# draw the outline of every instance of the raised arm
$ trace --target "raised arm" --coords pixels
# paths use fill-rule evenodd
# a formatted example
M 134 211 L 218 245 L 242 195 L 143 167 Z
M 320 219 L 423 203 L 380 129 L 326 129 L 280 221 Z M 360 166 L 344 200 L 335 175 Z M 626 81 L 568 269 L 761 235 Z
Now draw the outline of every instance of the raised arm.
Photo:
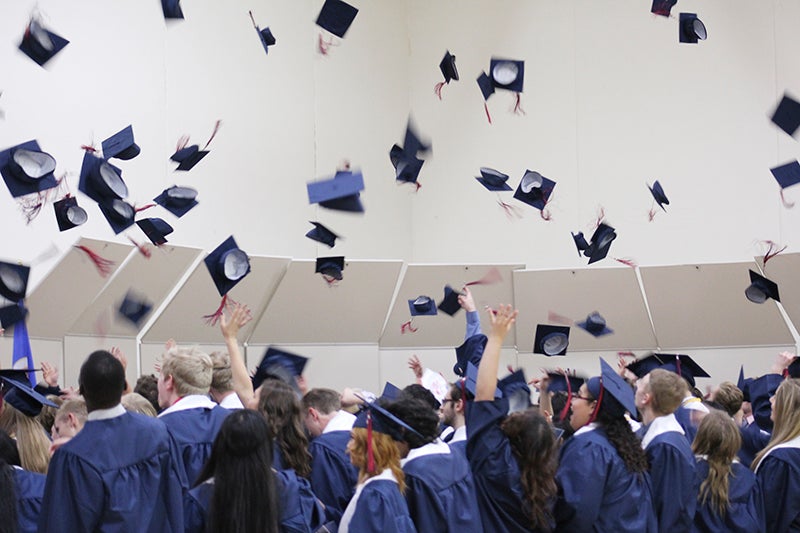
M 468 287 L 464 286 L 461 293 L 458 298 L 459 303 L 466 313 L 466 323 L 465 340 L 473 336 L 481 333 L 480 317 L 475 305 L 474 300 Z
M 475 401 L 493 401 L 496 387 L 500 353 L 504 339 L 515 322 L 518 311 L 513 309 L 511 305 L 500 305 L 497 310 L 487 309 L 491 327 L 488 339 L 478 371 Z
M 220 327 L 226 346 L 230 360 L 233 386 L 243 405 L 248 406 L 254 397 L 254 392 L 251 380 L 243 357 L 240 350 L 237 337 L 240 328 L 252 319 L 252 315 L 248 307 L 237 303 L 229 318 L 223 313 L 220 322 Z

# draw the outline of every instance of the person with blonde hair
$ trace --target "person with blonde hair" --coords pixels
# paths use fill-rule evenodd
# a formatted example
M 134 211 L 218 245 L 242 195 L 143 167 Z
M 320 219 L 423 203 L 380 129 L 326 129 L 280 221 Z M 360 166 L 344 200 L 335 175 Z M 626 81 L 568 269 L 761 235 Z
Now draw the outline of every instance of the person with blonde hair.
M 210 397 L 221 406 L 228 409 L 242 409 L 244 407 L 233 387 L 233 377 L 230 358 L 226 352 L 216 351 L 210 354 L 213 366 L 212 381 L 210 388 Z
M 771 438 L 765 448 L 755 456 L 752 466 L 765 496 L 766 531 L 784 531 L 800 529 L 800 456 L 800 379 L 788 379 L 783 381 L 770 401 L 772 408 L 771 418 L 774 424 Z
M 135 392 L 131 392 L 123 395 L 121 401 L 124 408 L 129 412 L 134 412 L 155 418 L 158 414 L 157 412 L 149 400 L 140 394 Z
M 55 406 L 55 405 L 22 381 L 2 376 L 3 390 L 3 404 L 0 410 L 0 429 L 4 430 L 17 441 L 22 468 L 32 472 L 47 473 L 50 457 L 49 449 L 50 441 L 47 433 L 36 418 L 44 405 Z
M 755 476 L 749 469 L 736 460 L 736 454 L 741 444 L 741 438 L 737 425 L 725 411 L 712 410 L 701 422 L 692 447 L 696 457 L 697 477 L 699 483 L 698 503 L 693 526 L 693 531 L 757 533 L 765 531 L 763 497 Z

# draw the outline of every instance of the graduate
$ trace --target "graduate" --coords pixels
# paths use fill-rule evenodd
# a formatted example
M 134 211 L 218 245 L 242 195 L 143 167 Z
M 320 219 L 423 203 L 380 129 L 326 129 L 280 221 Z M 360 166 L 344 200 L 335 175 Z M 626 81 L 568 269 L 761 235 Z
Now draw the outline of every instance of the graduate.
M 800 442 L 800 379 L 787 379 L 779 386 L 775 395 L 772 399 L 772 418 L 774 425 L 772 436 L 766 448 L 758 453 L 752 465 L 761 486 L 764 498 L 766 521 L 766 530 L 770 532 L 796 530 L 800 529 Z
M 294 389 L 283 381 L 276 379 L 266 379 L 260 387 L 258 410 L 265 416 L 275 440 L 273 447 L 273 467 L 277 470 L 293 469 L 298 476 L 308 478 L 311 472 L 311 457 L 308 450 L 308 438 L 305 433 L 301 413 L 301 405 L 295 393 Z
M 401 465 L 405 476 L 406 488 L 405 495 L 411 517 L 418 531 L 429 533 L 481 533 L 483 529 L 481 523 L 472 473 L 465 455 L 451 451 L 450 446 L 437 438 L 439 417 L 425 402 L 404 393 L 398 400 L 387 405 L 387 410 L 413 428 L 415 432 L 402 431 L 402 439 L 398 444 L 402 456 Z
M 537 410 L 529 409 L 509 416 L 509 399 L 503 397 L 497 398 L 497 374 L 502 343 L 515 321 L 518 312 L 507 306 L 501 306 L 496 310 L 487 310 L 490 318 L 491 330 L 477 373 L 474 388 L 475 401 L 468 405 L 466 415 L 467 439 L 467 454 L 475 481 L 479 508 L 484 531 L 496 533 L 509 532 L 550 531 L 553 526 L 552 508 L 557 490 L 554 478 L 555 468 L 556 440 L 551 427 Z M 465 387 L 471 388 L 470 379 Z
M 713 410 L 701 422 L 693 444 L 693 449 L 697 462 L 698 502 L 692 532 L 727 532 L 754 533 L 765 532 L 763 497 L 755 476 L 748 467 L 734 460 L 741 441 L 737 424 L 725 412 Z
M 36 532 L 46 478 L 45 475 L 24 470 L 20 466 L 20 459 L 16 442 L 4 431 L 0 429 L 0 494 L 7 495 L 16 495 L 0 498 L 0 516 L 9 524 L 17 523 L 17 530 L 21 533 Z
M 400 452 L 395 442 L 401 439 L 401 430 L 414 431 L 402 421 L 387 411 L 383 406 L 386 401 L 380 399 L 375 402 L 367 404 L 357 417 L 352 430 L 352 437 L 347 447 L 352 463 L 359 469 L 359 481 L 354 495 L 344 512 L 338 528 L 339 533 L 416 533 L 416 529 L 409 513 L 408 506 L 403 495 L 405 488 L 405 479 L 400 464 Z
M 647 457 L 625 416 L 626 412 L 636 414 L 632 388 L 601 358 L 601 375 L 587 380 L 579 387 L 576 397 L 571 401 L 572 411 L 569 424 L 576 431 L 563 445 L 556 477 L 559 493 L 555 509 L 556 531 L 570 532 L 601 531 L 654 533 L 658 529 L 651 495 Z

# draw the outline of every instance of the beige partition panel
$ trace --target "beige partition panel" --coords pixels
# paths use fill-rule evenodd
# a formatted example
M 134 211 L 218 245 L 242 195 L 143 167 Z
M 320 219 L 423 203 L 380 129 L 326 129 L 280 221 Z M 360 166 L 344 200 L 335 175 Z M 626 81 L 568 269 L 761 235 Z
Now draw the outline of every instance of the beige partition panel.
M 92 302 L 133 249 L 131 245 L 81 238 L 76 245 L 69 250 L 51 272 L 36 288 L 27 299 L 27 305 L 30 310 L 27 324 L 31 338 L 44 338 L 61 340 L 82 313 Z M 107 275 L 103 277 L 87 253 L 76 247 L 83 246 L 111 263 Z
M 520 353 L 532 353 L 537 324 L 571 325 L 568 352 L 588 351 L 653 350 L 657 344 L 635 271 L 630 267 L 618 268 L 594 268 L 538 271 L 530 270 L 514 272 L 514 302 L 519 311 L 516 327 L 517 346 Z M 548 321 L 548 315 L 551 311 L 577 322 L 583 322 L 589 313 L 597 311 L 604 317 L 613 334 L 595 337 L 575 325 Z
M 379 337 L 402 267 L 402 261 L 346 261 L 342 281 L 329 286 L 319 274 L 315 274 L 315 261 L 297 260 L 291 262 L 285 276 L 247 342 L 253 344 L 291 343 L 296 344 L 375 343 Z
M 172 337 L 180 343 L 199 344 L 210 344 L 222 342 L 219 325 L 208 325 L 202 316 L 214 313 L 221 303 L 221 299 L 204 261 L 200 261 L 184 284 L 142 338 L 143 343 L 163 343 Z M 264 257 L 250 256 L 251 272 L 228 292 L 229 300 L 247 305 L 252 311 L 254 319 L 240 330 L 239 341 L 243 342 L 249 337 L 260 316 L 285 274 L 287 267 L 291 260 L 284 257 Z
M 641 276 L 661 350 L 668 350 L 682 348 L 791 345 L 795 342 L 790 331 L 774 302 L 770 300 L 761 305 L 750 302 L 743 293 L 749 284 L 748 269 L 758 270 L 755 261 L 742 263 L 641 267 Z
M 777 284 L 781 303 L 789 318 L 796 329 L 800 322 L 800 253 L 788 254 L 783 253 L 769 259 L 765 267 L 761 258 L 757 258 L 763 275 Z
M 85 309 L 76 322 L 68 331 L 68 335 L 90 335 L 120 337 L 136 337 L 169 295 L 201 253 L 201 249 L 173 246 L 167 244 L 152 250 L 149 258 L 138 252 L 132 256 L 92 303 Z M 138 327 L 120 316 L 117 311 L 128 290 L 134 291 L 141 299 L 150 303 L 153 307 L 149 315 L 145 316 Z
M 486 265 L 433 265 L 414 264 L 408 265 L 380 341 L 380 348 L 438 347 L 458 346 L 463 342 L 465 331 L 465 314 L 463 309 L 452 317 L 440 311 L 434 316 L 415 316 L 412 323 L 413 332 L 406 328 L 403 334 L 402 325 L 411 319 L 408 302 L 422 295 L 429 296 L 439 303 L 444 295 L 444 286 L 448 284 L 455 290 L 460 290 L 463 285 L 492 275 L 495 269 L 500 275 L 498 280 L 489 284 L 472 285 L 470 289 L 480 314 L 484 313 L 485 306 L 511 302 L 513 297 L 512 282 L 512 272 L 525 266 L 520 264 Z M 512 346 L 512 339 L 507 343 Z

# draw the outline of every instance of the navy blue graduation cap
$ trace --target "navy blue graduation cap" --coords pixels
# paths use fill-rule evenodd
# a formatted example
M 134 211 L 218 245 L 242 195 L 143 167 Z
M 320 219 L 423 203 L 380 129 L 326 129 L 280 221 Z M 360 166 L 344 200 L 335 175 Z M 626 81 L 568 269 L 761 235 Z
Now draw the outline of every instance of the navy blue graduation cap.
M 753 380 L 750 378 L 745 378 L 743 365 L 741 365 L 739 374 L 737 382 L 737 387 L 742 391 L 743 395 L 743 401 L 750 402 L 749 387 L 750 384 Z
M 490 71 L 489 75 L 493 86 L 497 89 L 503 89 L 518 93 L 523 92 L 524 72 L 524 62 L 519 60 L 492 58 L 490 62 Z
M 153 305 L 146 297 L 130 289 L 124 297 L 117 309 L 118 314 L 125 319 L 138 328 L 147 315 L 152 311 Z
M 702 377 L 710 377 L 710 375 L 695 361 L 688 355 L 682 354 L 659 354 L 659 356 L 664 362 L 661 368 L 675 373 L 682 377 L 693 387 L 695 386 L 695 378 Z
M 307 191 L 310 204 L 317 203 L 321 206 L 330 209 L 354 212 L 364 212 L 359 196 L 364 187 L 363 175 L 359 172 L 343 171 L 337 171 L 334 177 L 325 180 L 307 183 Z
M 13 302 L 18 302 L 24 298 L 26 294 L 28 281 L 30 270 L 29 266 L 0 261 L 0 295 Z
M 654 185 L 648 187 L 653 197 L 660 207 L 665 211 L 664 205 L 669 205 L 669 201 L 659 181 L 657 180 L 652 184 Z
M 797 379 L 800 378 L 800 358 L 796 356 L 789 365 L 787 369 L 789 377 Z
M 266 54 L 269 52 L 268 47 L 276 44 L 276 40 L 269 27 L 262 29 L 256 24 L 252 11 L 250 11 L 249 14 L 254 27 L 259 36 L 261 43 Z
M 140 147 L 135 143 L 132 125 L 129 125 L 102 142 L 102 151 L 104 159 L 108 159 L 115 158 L 123 160 L 129 160 L 140 154 Z
M 617 235 L 614 228 L 604 223 L 600 223 L 591 237 L 591 242 L 588 247 L 583 252 L 584 256 L 589 257 L 588 265 L 605 258 L 610 250 L 611 243 L 616 239 Z
M 485 167 L 481 167 L 480 170 L 481 176 L 476 178 L 485 188 L 491 191 L 509 191 L 513 189 L 508 185 L 507 181 L 509 177 L 508 175 L 491 168 Z
M 387 381 L 384 386 L 382 393 L 381 392 L 380 398 L 393 401 L 398 399 L 402 393 L 402 389 L 399 388 L 392 383 Z
M 567 326 L 548 325 L 538 324 L 536 330 L 533 349 L 533 353 L 537 353 L 549 356 L 561 356 L 566 355 L 569 339 L 570 328 Z
M 464 381 L 464 387 L 473 397 L 476 395 L 476 391 L 478 372 L 478 366 L 470 362 L 466 366 Z M 503 393 L 497 386 L 494 393 L 494 399 L 503 398 Z
M 456 356 L 456 363 L 453 368 L 453 372 L 460 377 L 464 377 L 467 369 L 468 364 L 478 366 L 482 357 L 488 339 L 486 335 L 480 334 L 476 334 L 466 339 L 460 346 L 455 348 Z
M 176 216 L 180 218 L 197 205 L 197 191 L 192 188 L 175 185 L 165 190 L 157 197 L 153 201 L 162 206 Z
M 651 13 L 669 18 L 671 9 L 677 2 L 677 0 L 653 0 L 651 8 Z
M 163 13 L 165 19 L 185 19 L 180 5 L 180 0 L 161 0 Z
M 576 326 L 577 326 L 586 331 L 595 337 L 597 337 L 613 333 L 613 330 L 607 327 L 605 318 L 601 316 L 599 312 L 595 311 L 589 314 L 583 322 L 576 322 Z
M 220 296 L 224 296 L 229 291 L 251 271 L 249 258 L 245 252 L 239 248 L 233 236 L 230 236 L 207 256 L 204 261 Z
M 296 378 L 302 375 L 304 369 L 308 361 L 308 358 L 270 346 L 267 349 L 252 379 L 254 389 L 258 387 L 268 378 L 281 380 L 297 389 Z
M 331 248 L 335 246 L 335 241 L 339 236 L 322 224 L 314 221 L 310 221 L 315 227 L 305 234 L 305 236 L 313 240 L 324 244 Z
M 495 88 L 490 77 L 483 71 L 476 80 L 485 101 L 489 99 L 495 92 Z
M 0 152 L 0 172 L 12 196 L 16 198 L 22 196 L 43 191 L 58 186 L 54 173 L 57 163 L 52 156 L 42 151 L 37 141 L 31 140 Z
M 154 245 L 158 246 L 167 242 L 166 236 L 173 232 L 173 228 L 161 218 L 146 218 L 136 221 L 136 223 Z
M 634 392 L 630 385 L 620 376 L 615 371 L 603 358 L 600 358 L 601 366 L 601 375 L 598 377 L 593 377 L 586 381 L 587 388 L 592 396 L 602 403 L 601 394 L 607 394 L 614 398 L 633 418 L 637 418 L 637 409 L 635 403 Z
M 27 27 L 20 44 L 19 49 L 40 66 L 43 66 L 67 45 L 69 41 L 45 28 L 36 19 L 31 19 Z
M 179 163 L 175 170 L 185 171 L 189 171 L 205 157 L 210 152 L 206 150 L 200 150 L 199 145 L 190 145 L 176 151 L 170 158 L 173 161 Z
M 580 388 L 586 380 L 585 378 L 572 375 L 565 375 L 559 372 L 547 372 L 549 382 L 548 387 L 548 391 L 553 392 L 567 392 L 573 394 L 577 394 Z
M 527 383 L 523 369 L 519 369 L 498 381 L 498 385 L 503 397 L 508 399 L 509 407 L 508 412 L 509 414 L 520 411 L 524 411 L 532 405 L 530 398 L 531 391 Z
M 98 203 L 115 199 L 124 200 L 128 195 L 128 189 L 122 178 L 122 171 L 105 160 L 94 156 L 87 151 L 84 155 L 79 180 L 79 190 Z
M 750 279 L 750 284 L 745 290 L 745 294 L 748 300 L 755 303 L 763 303 L 769 298 L 779 302 L 780 300 L 777 284 L 763 276 L 749 269 Z
M 43 406 L 58 408 L 58 406 L 36 391 L 22 380 L 11 378 L 4 375 L 0 374 L 0 380 L 3 384 L 3 401 L 7 403 L 25 415 L 31 417 L 35 417 L 40 413 Z M 14 377 L 19 377 L 16 373 Z
M 341 0 L 325 0 L 317 19 L 316 24 L 337 37 L 343 38 L 358 13 L 358 9 Z
M 28 313 L 28 309 L 20 302 L 5 306 L 0 307 L 0 327 L 7 329 L 9 328 L 18 322 L 24 320 Z
M 437 307 L 435 301 L 431 298 L 425 295 L 421 295 L 416 298 L 407 300 L 411 316 L 428 316 L 437 315 Z
M 800 126 L 800 103 L 786 94 L 784 94 L 771 119 L 777 126 L 792 137 Z
M 800 164 L 796 160 L 771 169 L 770 170 L 776 180 L 782 189 L 792 186 L 800 182 Z
M 439 65 L 440 70 L 445 79 L 445 83 L 448 83 L 452 80 L 459 81 L 459 75 L 456 66 L 456 56 L 452 55 L 448 50 L 445 54 Z
M 394 145 L 390 152 L 390 160 L 392 160 L 395 171 L 395 175 L 396 181 L 407 183 L 417 183 L 418 178 L 422 167 L 425 161 L 415 156 L 409 156 L 403 153 L 398 145 Z M 393 157 L 396 153 L 397 157 Z
M 69 195 L 64 198 L 54 203 L 53 205 L 57 223 L 60 231 L 65 231 L 84 224 L 88 219 L 88 215 L 86 211 L 78 205 L 77 198 Z
M 526 170 L 515 192 L 513 197 L 537 209 L 542 210 L 548 202 L 556 183 L 543 176 L 539 173 L 531 170 Z
M 705 26 L 695 13 L 680 13 L 679 18 L 679 41 L 682 43 L 696 43 L 700 40 L 705 40 L 707 37 L 707 31 Z
M 114 198 L 110 200 L 103 200 L 98 204 L 102 213 L 112 228 L 115 234 L 118 234 L 134 224 L 135 216 L 135 208 L 130 204 L 122 200 Z
M 659 354 L 653 353 L 642 358 L 629 363 L 626 368 L 638 378 L 642 378 L 656 368 L 661 368 L 666 362 Z
M 447 314 L 453 316 L 461 309 L 461 305 L 458 300 L 461 293 L 453 289 L 449 284 L 444 287 L 444 296 L 438 305 L 438 309 Z
M 345 267 L 345 260 L 344 256 L 335 256 L 331 257 L 321 257 L 316 259 L 315 273 L 319 273 L 328 279 L 340 281 L 343 279 L 343 271 Z
M 580 257 L 586 249 L 587 250 L 590 246 L 586 240 L 584 235 L 582 231 L 580 231 L 576 234 L 571 232 L 572 237 Z

